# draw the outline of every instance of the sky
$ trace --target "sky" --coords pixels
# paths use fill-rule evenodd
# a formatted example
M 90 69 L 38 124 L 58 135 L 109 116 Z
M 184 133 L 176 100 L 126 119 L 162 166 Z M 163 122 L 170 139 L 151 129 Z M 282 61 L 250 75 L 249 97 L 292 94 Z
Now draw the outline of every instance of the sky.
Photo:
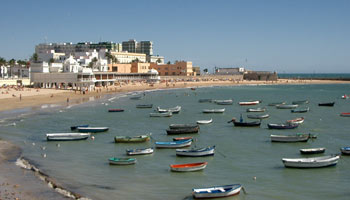
M 214 67 L 244 67 L 251 70 L 268 71 L 275 71 L 279 73 L 350 73 L 350 1 L 345 0 L 210 0 L 136 0 L 130 1 L 106 0 L 102 1 L 80 0 L 36 0 L 32 1 L 22 0 L 2 0 L 0 10 L 0 57 L 7 59 L 29 59 L 34 52 L 35 46 L 40 43 L 87 42 L 111 41 L 120 43 L 132 39 L 139 41 L 153 41 L 153 48 L 154 54 L 164 56 L 166 61 L 184 60 L 193 62 L 193 66 L 200 66 L 202 70 L 206 68 L 211 72 Z

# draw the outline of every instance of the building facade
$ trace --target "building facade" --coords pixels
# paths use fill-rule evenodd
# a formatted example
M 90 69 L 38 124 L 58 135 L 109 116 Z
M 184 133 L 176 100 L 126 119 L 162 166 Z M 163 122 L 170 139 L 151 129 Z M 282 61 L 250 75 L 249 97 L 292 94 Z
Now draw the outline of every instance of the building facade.
M 151 41 L 145 41 L 137 42 L 136 40 L 132 39 L 128 40 L 130 41 L 123 41 L 122 44 L 122 51 L 132 53 L 138 53 L 145 54 L 148 56 L 153 55 L 153 42 Z
M 160 76 L 195 76 L 197 75 L 193 72 L 193 68 L 192 63 L 193 62 L 179 61 L 172 64 L 164 64 L 150 63 L 150 69 L 154 69 L 157 70 Z

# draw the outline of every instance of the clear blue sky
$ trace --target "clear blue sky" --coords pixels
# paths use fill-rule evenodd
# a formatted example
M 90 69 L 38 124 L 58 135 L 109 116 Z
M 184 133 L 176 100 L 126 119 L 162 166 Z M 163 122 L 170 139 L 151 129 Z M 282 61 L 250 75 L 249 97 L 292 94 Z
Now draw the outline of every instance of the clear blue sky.
M 195 0 L 168 1 L 158 0 L 109 1 L 71 0 L 35 0 L 31 1 L 3 0 L 1 4 L 0 15 L 0 57 L 7 59 L 28 59 L 34 52 L 35 45 L 44 42 L 73 42 L 90 41 L 94 42 L 105 41 L 122 42 L 130 39 L 143 40 L 150 40 L 154 42 L 154 54 L 165 56 L 166 61 L 187 60 L 202 68 L 225 67 L 235 67 L 242 66 L 255 70 L 267 70 L 280 72 L 327 73 L 331 72 L 340 73 L 350 73 L 350 0 L 344 0 L 228 0 L 217 0 L 213 1 Z

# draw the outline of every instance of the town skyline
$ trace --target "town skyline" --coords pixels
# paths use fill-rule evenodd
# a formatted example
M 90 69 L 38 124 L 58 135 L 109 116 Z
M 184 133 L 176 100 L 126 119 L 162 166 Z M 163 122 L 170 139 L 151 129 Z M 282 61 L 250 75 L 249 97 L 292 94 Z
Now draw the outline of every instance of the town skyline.
M 348 25 L 350 2 L 340 0 L 335 2 L 327 1 L 272 1 L 222 1 L 216 2 L 180 1 L 172 2 L 152 1 L 152 4 L 141 1 L 130 2 L 109 1 L 102 5 L 98 6 L 91 1 L 63 1 L 59 4 L 49 1 L 37 1 L 33 2 L 19 1 L 14 2 L 8 1 L 3 2 L 3 10 L 0 14 L 2 30 L 0 41 L 0 56 L 8 60 L 13 58 L 17 60 L 29 59 L 34 52 L 36 45 L 41 43 L 86 42 L 99 42 L 110 41 L 118 43 L 131 39 L 153 41 L 154 45 L 154 55 L 161 55 L 165 57 L 165 61 L 186 60 L 192 61 L 194 66 L 200 66 L 202 70 L 208 68 L 210 72 L 215 67 L 243 67 L 255 70 L 277 71 L 279 73 L 350 73 L 347 53 L 350 49 L 348 36 L 350 32 Z

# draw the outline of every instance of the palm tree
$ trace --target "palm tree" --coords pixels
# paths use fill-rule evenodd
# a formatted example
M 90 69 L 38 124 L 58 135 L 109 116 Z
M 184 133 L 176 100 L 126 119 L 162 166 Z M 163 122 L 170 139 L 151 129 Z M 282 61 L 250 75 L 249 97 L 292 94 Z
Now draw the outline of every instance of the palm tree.
M 3 66 L 1 65 L 6 65 L 7 62 L 6 61 L 4 58 L 0 57 L 0 65 Z
M 156 62 L 157 63 L 161 63 L 161 59 L 159 57 Z
M 37 53 L 34 53 L 31 58 L 32 61 L 37 62 L 38 62 L 38 58 L 39 60 L 38 55 Z
M 9 64 L 11 67 L 15 65 L 16 61 L 15 59 L 11 59 L 9 62 Z

